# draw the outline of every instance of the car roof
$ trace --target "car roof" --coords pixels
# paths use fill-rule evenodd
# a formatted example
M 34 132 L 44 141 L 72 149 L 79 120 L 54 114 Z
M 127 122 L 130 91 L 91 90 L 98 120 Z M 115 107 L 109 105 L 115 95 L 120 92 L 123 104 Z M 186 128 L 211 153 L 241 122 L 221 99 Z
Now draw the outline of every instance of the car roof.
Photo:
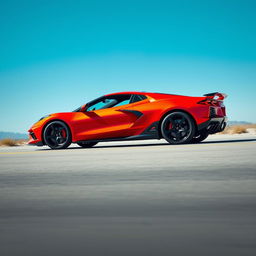
M 132 94 L 143 95 L 148 96 L 146 95 L 153 97 L 153 98 L 155 97 L 160 98 L 164 98 L 169 97 L 174 95 L 172 94 L 161 93 L 145 92 L 132 91 L 129 91 L 125 92 L 121 92 L 113 93 L 105 95 L 106 96 L 111 96 L 123 94 Z

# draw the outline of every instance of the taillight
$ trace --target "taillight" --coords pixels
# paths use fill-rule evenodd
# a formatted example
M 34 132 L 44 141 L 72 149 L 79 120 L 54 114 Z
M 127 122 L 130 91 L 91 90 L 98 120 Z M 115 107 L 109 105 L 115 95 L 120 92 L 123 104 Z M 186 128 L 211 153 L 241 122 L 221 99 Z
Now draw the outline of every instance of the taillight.
M 208 105 L 213 106 L 217 106 L 219 102 L 220 101 L 218 101 L 214 99 L 206 99 L 202 100 L 198 102 L 197 103 L 197 104 Z

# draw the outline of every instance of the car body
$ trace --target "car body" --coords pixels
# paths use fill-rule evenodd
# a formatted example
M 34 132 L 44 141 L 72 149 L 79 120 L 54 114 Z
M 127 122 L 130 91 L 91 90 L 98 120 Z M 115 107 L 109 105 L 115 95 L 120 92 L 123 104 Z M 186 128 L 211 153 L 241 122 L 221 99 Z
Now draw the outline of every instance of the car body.
M 221 131 L 225 128 L 227 120 L 225 107 L 223 101 L 226 95 L 221 93 L 214 93 L 206 94 L 201 97 L 195 97 L 179 95 L 159 93 L 141 92 L 121 92 L 106 95 L 91 101 L 72 112 L 58 113 L 51 114 L 42 118 L 29 129 L 29 144 L 41 146 L 46 144 L 54 149 L 63 148 L 67 147 L 71 143 L 77 143 L 86 147 L 102 141 L 124 140 L 147 139 L 159 139 L 164 138 L 168 140 L 165 129 L 169 131 L 176 131 L 179 136 L 184 135 L 184 127 L 191 126 L 192 133 L 183 141 L 174 138 L 174 132 L 172 141 L 168 141 L 172 144 L 188 143 L 196 139 L 201 133 L 205 134 L 203 137 Z M 64 142 L 65 135 L 69 137 L 67 145 L 52 145 L 59 141 Z M 45 130 L 52 122 L 55 122 L 46 133 Z M 166 123 L 166 127 L 162 127 L 164 119 Z M 168 115 L 170 120 L 165 120 Z M 172 113 L 178 113 L 179 116 L 175 115 Z M 202 136 L 201 137 L 198 142 L 202 140 Z M 54 135 L 56 140 L 54 143 Z

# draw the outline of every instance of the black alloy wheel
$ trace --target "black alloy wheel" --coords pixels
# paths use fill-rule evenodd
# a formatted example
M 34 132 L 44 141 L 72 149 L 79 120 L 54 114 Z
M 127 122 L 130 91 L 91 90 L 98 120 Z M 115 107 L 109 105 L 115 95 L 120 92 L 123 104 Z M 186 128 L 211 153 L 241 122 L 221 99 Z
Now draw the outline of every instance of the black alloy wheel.
M 72 142 L 70 129 L 68 127 L 64 122 L 60 121 L 51 121 L 45 128 L 43 134 L 44 141 L 46 145 L 47 145 L 52 149 L 63 149 L 68 147 L 71 143 Z
M 206 139 L 209 135 L 209 134 L 205 128 L 204 130 L 200 131 L 196 136 L 192 138 L 191 143 L 198 143 Z
M 163 137 L 171 144 L 181 144 L 188 143 L 191 141 L 195 134 L 195 126 L 194 122 L 191 117 L 187 114 L 183 112 L 180 112 L 176 111 L 178 112 L 173 112 L 167 115 L 164 119 L 161 124 L 161 132 Z
M 77 142 L 78 145 L 84 148 L 90 148 L 96 145 L 98 143 L 96 142 L 89 142 L 83 141 L 85 142 Z

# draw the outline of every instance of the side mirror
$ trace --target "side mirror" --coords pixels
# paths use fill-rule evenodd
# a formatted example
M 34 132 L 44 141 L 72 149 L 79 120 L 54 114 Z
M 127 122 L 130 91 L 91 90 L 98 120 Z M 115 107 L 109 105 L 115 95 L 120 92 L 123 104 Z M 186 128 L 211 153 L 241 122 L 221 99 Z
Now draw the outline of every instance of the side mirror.
M 82 112 L 86 112 L 87 108 L 88 108 L 87 104 L 83 104 L 85 105 L 82 105 L 80 111 Z

